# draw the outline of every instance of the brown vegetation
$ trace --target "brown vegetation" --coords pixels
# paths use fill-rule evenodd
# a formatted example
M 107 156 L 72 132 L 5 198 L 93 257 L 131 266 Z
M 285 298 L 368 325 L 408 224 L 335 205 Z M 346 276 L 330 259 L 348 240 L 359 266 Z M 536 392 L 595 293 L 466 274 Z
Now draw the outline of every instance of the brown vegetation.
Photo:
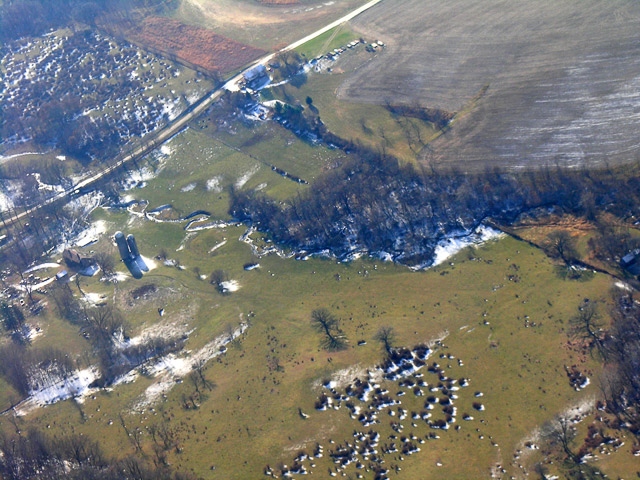
M 196 65 L 212 73 L 224 73 L 232 71 L 245 65 L 265 53 L 264 51 L 232 40 L 203 28 L 187 25 L 175 20 L 163 17 L 153 16 L 144 19 L 141 23 L 132 26 L 125 34 L 128 39 L 154 51 L 159 51 L 170 58 Z

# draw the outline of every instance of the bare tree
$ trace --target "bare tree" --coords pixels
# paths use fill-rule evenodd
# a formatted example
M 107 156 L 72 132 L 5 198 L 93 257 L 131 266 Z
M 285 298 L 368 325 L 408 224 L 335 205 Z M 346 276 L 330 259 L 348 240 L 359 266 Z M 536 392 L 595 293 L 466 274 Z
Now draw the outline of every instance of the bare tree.
M 346 339 L 339 326 L 339 319 L 328 311 L 326 308 L 312 310 L 311 321 L 312 327 L 321 333 L 323 333 L 325 337 L 322 343 L 323 347 L 328 350 L 340 350 L 346 348 Z
M 112 275 L 115 271 L 115 261 L 112 256 L 105 252 L 98 252 L 93 258 L 98 267 L 103 271 L 104 275 L 108 276 Z
M 599 315 L 596 302 L 586 302 L 578 307 L 578 312 L 574 317 L 570 319 L 570 334 L 572 338 L 581 340 L 587 343 L 591 349 L 595 347 L 600 355 L 605 356 L 604 333 L 604 323 Z
M 576 240 L 567 231 L 557 230 L 548 234 L 543 244 L 543 248 L 548 255 L 554 258 L 560 258 L 567 264 L 571 264 L 580 257 L 576 247 Z
M 381 343 L 382 347 L 388 355 L 391 355 L 395 339 L 395 335 L 394 331 L 392 327 L 381 327 L 375 335 L 374 339 Z
M 552 420 L 543 425 L 541 433 L 542 434 L 542 438 L 548 442 L 551 447 L 555 446 L 560 447 L 562 451 L 566 454 L 567 458 L 571 460 L 575 463 L 580 463 L 580 458 L 573 452 L 572 448 L 576 435 L 577 431 L 568 417 L 564 415 L 556 415 Z

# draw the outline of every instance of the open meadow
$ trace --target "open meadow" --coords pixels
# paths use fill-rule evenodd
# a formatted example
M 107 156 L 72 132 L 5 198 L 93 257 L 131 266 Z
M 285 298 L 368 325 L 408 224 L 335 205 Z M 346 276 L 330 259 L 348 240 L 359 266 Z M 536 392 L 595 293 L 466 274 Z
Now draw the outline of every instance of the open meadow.
M 122 206 L 95 209 L 90 226 L 97 239 L 81 251 L 117 255 L 112 236 L 118 230 L 133 234 L 150 271 L 135 280 L 120 261 L 112 278 L 86 277 L 69 284 L 78 302 L 116 306 L 125 319 L 131 344 L 156 336 L 184 338 L 184 348 L 151 361 L 123 375 L 107 389 L 80 390 L 77 397 L 41 407 L 37 398 L 17 407 L 18 417 L 9 412 L 0 421 L 5 432 L 38 424 L 54 435 L 76 433 L 99 441 L 109 455 L 140 452 L 150 458 L 159 455 L 159 429 L 165 429 L 170 448 L 161 452 L 176 469 L 209 479 L 246 479 L 298 471 L 319 479 L 341 474 L 371 478 L 506 478 L 531 474 L 540 440 L 536 430 L 556 414 L 575 407 L 590 411 L 597 396 L 600 367 L 587 353 L 568 344 L 569 320 L 583 300 L 605 301 L 616 280 L 599 273 L 579 281 L 559 277 L 556 265 L 540 250 L 506 235 L 478 247 L 468 247 L 435 268 L 419 271 L 368 257 L 344 263 L 320 257 L 297 259 L 274 247 L 266 236 L 229 221 L 227 188 L 262 190 L 284 201 L 306 187 L 276 173 L 259 160 L 267 149 L 282 149 L 269 159 L 281 168 L 312 179 L 339 151 L 304 144 L 273 122 L 249 126 L 237 120 L 218 121 L 212 110 L 132 170 L 123 183 Z M 32 348 L 63 347 L 81 370 L 92 365 L 91 347 L 74 326 L 61 318 L 51 301 L 48 308 L 32 320 L 42 329 Z M 328 351 L 322 346 L 322 335 L 311 326 L 311 312 L 323 307 L 338 318 L 347 343 L 344 350 Z M 385 353 L 376 335 L 383 326 L 393 326 L 392 346 L 414 349 L 411 368 L 382 367 Z M 617 462 L 604 455 L 592 464 L 626 474 L 634 469 L 630 442 L 613 450 Z M 1 399 L 5 408 L 16 402 L 20 395 L 4 382 Z M 566 369 L 574 368 L 590 380 L 576 389 Z M 208 280 L 215 271 L 224 271 L 224 291 Z M 42 276 L 56 274 L 57 268 L 42 271 Z M 298 158 L 309 159 L 306 165 L 295 163 Z M 199 383 L 195 371 L 207 380 Z

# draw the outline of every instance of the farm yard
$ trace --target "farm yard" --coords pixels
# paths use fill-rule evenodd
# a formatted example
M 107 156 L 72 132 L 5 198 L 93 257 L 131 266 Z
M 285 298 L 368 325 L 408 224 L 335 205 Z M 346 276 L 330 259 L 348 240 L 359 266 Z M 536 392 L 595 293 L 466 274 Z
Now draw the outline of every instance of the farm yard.
M 276 98 L 285 102 L 292 102 L 304 105 L 307 98 L 311 98 L 314 110 L 329 130 L 345 140 L 359 142 L 369 148 L 385 150 L 403 161 L 415 162 L 419 154 L 432 139 L 439 135 L 440 130 L 431 119 L 422 115 L 426 111 L 419 108 L 406 111 L 384 104 L 345 102 L 336 96 L 336 92 L 347 78 L 364 67 L 374 65 L 384 58 L 386 47 L 378 46 L 377 42 L 366 37 L 363 44 L 355 32 L 344 26 L 335 31 L 325 34 L 299 50 L 310 63 L 302 80 L 264 89 L 260 92 L 265 99 Z
M 12 43 L 4 48 L 0 66 L 3 76 L 2 90 L 0 96 L 3 112 L 3 149 L 8 150 L 29 142 L 48 149 L 52 144 L 61 153 L 86 160 L 107 158 L 132 139 L 142 137 L 174 118 L 203 94 L 212 88 L 212 82 L 201 75 L 174 63 L 91 31 L 74 32 L 62 30 L 34 39 L 26 39 Z
M 414 105 L 463 113 L 456 118 L 454 127 L 422 153 L 424 163 L 451 165 L 471 170 L 481 170 L 486 166 L 525 168 L 532 165 L 599 165 L 624 161 L 638 151 L 637 130 L 640 121 L 637 34 L 640 11 L 636 2 L 625 0 L 607 2 L 589 1 L 578 4 L 569 2 L 483 2 L 402 0 L 398 2 L 383 2 L 352 21 L 350 26 L 362 35 L 382 39 L 389 47 L 378 59 L 350 74 L 338 89 L 338 98 L 344 102 Z

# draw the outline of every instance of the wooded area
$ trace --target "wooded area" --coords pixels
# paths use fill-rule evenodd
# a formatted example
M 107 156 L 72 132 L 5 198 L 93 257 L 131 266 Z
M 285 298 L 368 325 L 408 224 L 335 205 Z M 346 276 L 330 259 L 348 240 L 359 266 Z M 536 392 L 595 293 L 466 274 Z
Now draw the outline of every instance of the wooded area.
M 5 42 L 28 36 L 34 36 L 39 35 L 51 29 L 67 26 L 73 22 L 77 22 L 89 25 L 94 25 L 97 19 L 105 14 L 143 7 L 148 8 L 155 8 L 168 7 L 175 2 L 171 0 L 136 0 L 132 1 L 92 0 L 7 0 L 0 7 L 0 41 Z
M 488 219 L 500 224 L 510 224 L 523 214 L 538 209 L 569 213 L 594 220 L 604 211 L 624 220 L 634 220 L 640 213 L 640 176 L 636 165 L 623 170 L 574 170 L 547 168 L 520 174 L 497 170 L 488 170 L 481 174 L 463 174 L 454 170 L 417 169 L 411 165 L 403 165 L 388 155 L 364 151 L 352 156 L 342 167 L 329 172 L 314 182 L 307 192 L 288 202 L 282 204 L 256 192 L 232 192 L 230 214 L 269 233 L 275 241 L 297 250 L 316 252 L 329 249 L 339 258 L 355 250 L 362 250 L 374 255 L 388 253 L 398 262 L 409 265 L 429 264 L 438 241 L 448 236 L 470 232 Z

